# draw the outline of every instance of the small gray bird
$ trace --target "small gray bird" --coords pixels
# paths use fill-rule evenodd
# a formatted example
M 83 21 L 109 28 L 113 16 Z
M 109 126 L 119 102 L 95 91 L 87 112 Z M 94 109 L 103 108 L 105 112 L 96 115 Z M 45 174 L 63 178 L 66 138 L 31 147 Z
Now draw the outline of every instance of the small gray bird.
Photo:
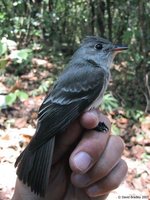
M 15 167 L 17 167 L 17 174 L 20 180 L 21 180 L 30 187 L 33 192 L 40 196 L 44 196 L 48 186 L 55 142 L 55 136 L 63 133 L 70 123 L 80 116 L 80 114 L 87 110 L 98 107 L 100 104 L 109 81 L 110 73 L 110 67 L 116 54 L 117 53 L 127 49 L 127 46 L 114 45 L 107 40 L 99 37 L 89 36 L 82 42 L 78 50 L 74 54 L 69 62 L 68 66 L 60 76 L 54 86 L 51 92 L 47 96 L 40 107 L 38 117 L 38 122 L 35 134 L 29 144 L 16 160 Z M 101 122 L 95 129 L 98 131 L 108 130 L 105 124 Z

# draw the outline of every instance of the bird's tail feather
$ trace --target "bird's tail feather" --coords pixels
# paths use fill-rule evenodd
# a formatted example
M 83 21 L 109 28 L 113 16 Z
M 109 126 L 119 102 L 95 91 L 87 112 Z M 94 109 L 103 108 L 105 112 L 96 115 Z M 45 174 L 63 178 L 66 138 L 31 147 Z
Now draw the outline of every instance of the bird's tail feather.
M 35 151 L 34 152 L 30 151 L 28 145 L 26 148 L 20 155 L 17 159 L 15 165 L 15 167 L 19 167 L 17 169 L 17 174 L 19 179 L 23 181 L 24 184 L 26 184 L 31 187 L 31 191 L 32 191 L 35 193 L 41 195 L 39 196 L 44 196 L 48 185 L 50 175 L 50 171 L 52 163 L 53 151 L 54 149 L 55 137 L 54 137 L 50 139 L 50 140 Z

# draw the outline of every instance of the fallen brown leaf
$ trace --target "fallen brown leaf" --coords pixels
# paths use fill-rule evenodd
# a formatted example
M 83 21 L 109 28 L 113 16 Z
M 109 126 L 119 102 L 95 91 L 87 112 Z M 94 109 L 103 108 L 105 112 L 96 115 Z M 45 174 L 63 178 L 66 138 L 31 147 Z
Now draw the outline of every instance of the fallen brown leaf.
M 23 117 L 21 118 L 15 119 L 14 127 L 19 128 L 19 129 L 23 128 L 27 126 L 27 117 Z

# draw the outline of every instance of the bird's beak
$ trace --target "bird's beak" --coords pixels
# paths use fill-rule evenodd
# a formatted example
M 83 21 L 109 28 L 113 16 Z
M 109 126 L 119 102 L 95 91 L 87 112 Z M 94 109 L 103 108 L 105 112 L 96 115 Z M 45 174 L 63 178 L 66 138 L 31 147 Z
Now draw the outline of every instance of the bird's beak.
M 124 45 L 114 45 L 114 48 L 112 50 L 116 52 L 117 54 L 117 52 L 121 52 L 128 49 L 128 47 Z

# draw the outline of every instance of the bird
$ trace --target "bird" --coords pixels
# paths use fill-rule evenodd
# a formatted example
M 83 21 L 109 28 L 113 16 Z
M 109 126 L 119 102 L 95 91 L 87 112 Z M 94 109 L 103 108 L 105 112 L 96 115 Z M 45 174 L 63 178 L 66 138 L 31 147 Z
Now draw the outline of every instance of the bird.
M 110 74 L 110 68 L 117 53 L 127 49 L 128 47 L 124 45 L 117 45 L 104 38 L 97 36 L 87 36 L 82 42 L 71 58 L 68 64 L 62 73 L 58 78 L 52 89 L 47 95 L 39 109 L 37 127 L 34 135 L 28 145 L 21 154 L 20 154 L 15 163 L 15 167 L 17 167 L 17 176 L 22 182 L 30 187 L 31 191 L 44 198 L 49 182 L 50 175 L 56 136 L 63 134 L 72 121 L 78 118 L 83 112 L 99 107 L 100 105 L 109 82 Z M 102 121 L 94 130 L 101 131 L 106 131 L 107 127 Z

